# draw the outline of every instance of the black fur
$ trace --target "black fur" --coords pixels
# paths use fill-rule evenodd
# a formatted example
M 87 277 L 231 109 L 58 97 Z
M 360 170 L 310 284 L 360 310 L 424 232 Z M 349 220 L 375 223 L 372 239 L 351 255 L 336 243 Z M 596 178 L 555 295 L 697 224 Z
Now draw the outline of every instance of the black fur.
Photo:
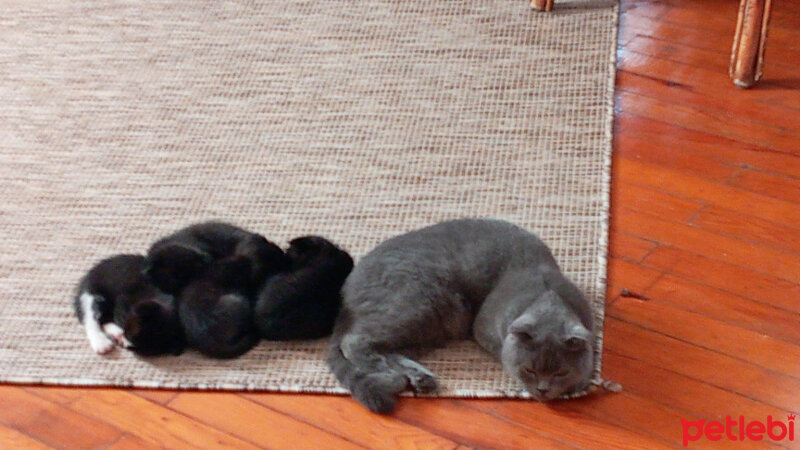
M 306 236 L 292 240 L 286 253 L 291 261 L 291 269 L 271 277 L 259 292 L 255 307 L 255 324 L 264 339 L 273 340 L 315 339 L 327 336 L 332 332 L 333 324 L 341 306 L 341 286 L 353 267 L 353 261 L 349 254 L 324 238 L 316 236 Z
M 248 259 L 241 257 L 233 257 L 211 263 L 202 276 L 189 283 L 182 291 L 178 299 L 180 320 L 186 334 L 188 345 L 207 356 L 218 358 L 233 358 L 250 350 L 259 341 L 259 336 L 252 324 L 252 298 L 247 293 L 250 281 L 249 274 L 252 264 Z
M 123 329 L 125 337 L 133 346 L 131 350 L 142 355 L 179 354 L 183 351 L 185 343 L 183 333 L 180 326 L 174 298 L 158 290 L 144 272 L 146 261 L 144 255 L 120 254 L 100 261 L 89 271 L 79 283 L 74 302 L 75 311 L 79 320 L 83 323 L 83 313 L 80 297 L 85 291 L 96 297 L 93 305 L 94 316 L 101 325 L 112 321 Z
M 159 288 L 173 295 L 178 295 L 183 288 L 196 278 L 202 276 L 213 262 L 230 257 L 236 254 L 246 255 L 251 258 L 252 265 L 251 278 L 247 287 L 253 294 L 268 276 L 288 267 L 289 262 L 281 249 L 261 236 L 230 224 L 212 221 L 195 224 L 180 230 L 155 242 L 148 251 L 148 264 L 147 272 Z
M 231 225 L 217 222 L 208 222 L 190 226 L 156 242 L 151 248 L 149 273 L 157 279 L 160 286 L 169 291 L 178 293 L 179 316 L 189 346 L 208 356 L 218 358 L 230 358 L 238 356 L 251 349 L 260 338 L 253 324 L 252 314 L 254 298 L 259 288 L 267 278 L 289 267 L 289 259 L 278 246 L 268 241 L 262 236 Z

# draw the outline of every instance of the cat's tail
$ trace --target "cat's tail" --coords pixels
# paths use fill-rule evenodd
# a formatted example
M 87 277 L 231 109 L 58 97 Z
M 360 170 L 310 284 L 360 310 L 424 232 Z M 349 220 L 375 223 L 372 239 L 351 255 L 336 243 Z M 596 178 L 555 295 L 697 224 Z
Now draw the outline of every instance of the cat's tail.
M 350 390 L 352 396 L 371 411 L 382 414 L 390 414 L 395 408 L 398 394 L 407 388 L 407 379 L 400 373 L 379 362 L 384 360 L 382 355 L 359 355 L 359 362 L 355 363 L 346 357 L 342 350 L 341 341 L 334 336 L 327 361 L 332 372 L 343 386 Z

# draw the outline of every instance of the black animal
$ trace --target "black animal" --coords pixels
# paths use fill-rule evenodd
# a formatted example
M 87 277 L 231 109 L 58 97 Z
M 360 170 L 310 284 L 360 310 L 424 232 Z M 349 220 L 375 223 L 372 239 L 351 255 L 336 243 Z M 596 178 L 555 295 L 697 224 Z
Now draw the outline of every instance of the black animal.
M 353 261 L 350 255 L 326 239 L 318 236 L 304 236 L 291 241 L 286 254 L 290 261 L 290 269 L 274 276 L 268 280 L 258 294 L 255 306 L 254 322 L 261 335 L 264 339 L 277 341 L 320 338 L 331 334 L 334 322 L 341 305 L 341 287 L 353 267 Z
M 289 259 L 278 246 L 268 241 L 262 236 L 229 224 L 217 222 L 207 222 L 190 226 L 160 240 L 153 245 L 148 253 L 149 265 L 148 273 L 162 289 L 177 295 L 179 318 L 189 347 L 194 348 L 207 356 L 218 358 L 233 358 L 250 350 L 261 339 L 253 324 L 252 314 L 255 295 L 266 279 L 289 268 Z
M 145 256 L 133 254 L 120 254 L 105 259 L 96 264 L 80 281 L 74 301 L 75 312 L 84 327 L 91 346 L 96 353 L 103 354 L 108 353 L 117 345 L 125 347 L 141 355 L 180 354 L 185 347 L 185 338 L 178 319 L 178 314 L 174 297 L 159 290 L 145 273 L 146 263 Z

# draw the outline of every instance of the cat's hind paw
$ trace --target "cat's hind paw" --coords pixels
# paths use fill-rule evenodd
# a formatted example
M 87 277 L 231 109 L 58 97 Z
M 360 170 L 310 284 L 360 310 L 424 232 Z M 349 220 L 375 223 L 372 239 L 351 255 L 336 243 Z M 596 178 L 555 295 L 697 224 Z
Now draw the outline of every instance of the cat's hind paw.
M 396 395 L 405 390 L 407 385 L 405 377 L 398 373 L 394 372 L 371 373 L 365 377 L 358 386 L 354 386 L 352 390 L 352 394 L 356 399 L 370 410 L 380 414 L 389 414 L 395 409 L 397 401 Z

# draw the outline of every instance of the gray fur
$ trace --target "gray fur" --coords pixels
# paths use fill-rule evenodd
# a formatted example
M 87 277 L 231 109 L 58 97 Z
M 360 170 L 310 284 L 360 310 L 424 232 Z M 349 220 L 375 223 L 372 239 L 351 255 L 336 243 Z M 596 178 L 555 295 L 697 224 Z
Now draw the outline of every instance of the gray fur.
M 521 381 L 536 400 L 547 401 L 583 388 L 589 383 L 593 365 L 593 331 L 591 307 L 578 289 L 562 275 L 550 251 L 538 237 L 508 222 L 486 219 L 461 219 L 441 223 L 389 239 L 378 246 L 358 263 L 343 286 L 343 308 L 335 324 L 328 364 L 341 383 L 363 404 L 374 412 L 387 413 L 394 409 L 397 394 L 409 388 L 421 393 L 436 390 L 435 377 L 429 370 L 408 356 L 416 351 L 438 347 L 449 341 L 473 337 L 482 347 L 501 360 L 507 372 Z

